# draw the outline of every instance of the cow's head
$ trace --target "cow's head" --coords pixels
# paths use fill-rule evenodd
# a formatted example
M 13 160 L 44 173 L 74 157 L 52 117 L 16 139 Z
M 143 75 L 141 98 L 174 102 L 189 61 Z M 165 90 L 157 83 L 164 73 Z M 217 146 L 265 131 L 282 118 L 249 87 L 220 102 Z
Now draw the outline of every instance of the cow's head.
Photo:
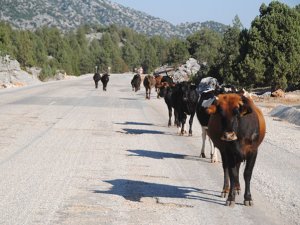
M 165 97 L 167 92 L 167 90 L 170 85 L 166 82 L 162 82 L 158 87 L 158 95 L 161 97 Z
M 180 83 L 180 91 L 182 96 L 182 100 L 185 102 L 188 102 L 191 97 L 192 94 L 195 94 L 193 93 L 196 89 L 196 86 L 192 84 L 189 82 L 188 82 L 185 81 Z
M 238 125 L 240 118 L 252 112 L 252 110 L 249 104 L 249 99 L 242 95 L 236 94 L 220 94 L 216 99 L 215 103 L 209 107 L 208 106 L 207 113 L 210 114 L 219 114 L 221 121 L 222 130 L 223 134 L 222 133 L 221 139 L 225 141 L 233 141 L 237 140 Z

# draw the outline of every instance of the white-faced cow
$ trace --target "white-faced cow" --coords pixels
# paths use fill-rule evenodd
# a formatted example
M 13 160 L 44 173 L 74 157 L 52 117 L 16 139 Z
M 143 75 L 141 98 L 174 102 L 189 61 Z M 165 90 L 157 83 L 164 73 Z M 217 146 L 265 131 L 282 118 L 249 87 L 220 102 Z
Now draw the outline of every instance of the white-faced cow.
M 226 194 L 229 194 L 225 205 L 234 206 L 236 191 L 239 192 L 240 188 L 239 177 L 239 168 L 242 161 L 246 161 L 246 165 L 244 171 L 245 186 L 244 199 L 244 204 L 247 206 L 253 205 L 253 201 L 250 190 L 250 182 L 254 165 L 255 163 L 259 146 L 263 140 L 265 135 L 266 129 L 264 117 L 262 113 L 254 104 L 252 100 L 242 95 L 231 93 L 233 94 L 220 94 L 214 103 L 206 110 L 210 115 L 208 126 L 208 134 L 215 146 L 219 149 L 221 154 L 224 173 L 224 184 L 222 192 L 222 197 L 226 197 Z
M 212 77 L 206 77 L 201 80 L 197 88 L 197 92 L 199 93 L 200 97 L 197 104 L 196 109 L 196 113 L 198 120 L 200 123 L 202 130 L 202 146 L 201 150 L 200 157 L 205 158 L 206 158 L 205 151 L 205 145 L 207 134 L 208 123 L 210 116 L 206 111 L 209 106 L 214 102 L 215 98 L 219 93 L 219 85 L 217 79 Z M 217 151 L 213 143 L 209 137 L 208 136 L 208 140 L 210 144 L 211 154 L 211 162 L 213 163 L 218 161 L 217 155 Z

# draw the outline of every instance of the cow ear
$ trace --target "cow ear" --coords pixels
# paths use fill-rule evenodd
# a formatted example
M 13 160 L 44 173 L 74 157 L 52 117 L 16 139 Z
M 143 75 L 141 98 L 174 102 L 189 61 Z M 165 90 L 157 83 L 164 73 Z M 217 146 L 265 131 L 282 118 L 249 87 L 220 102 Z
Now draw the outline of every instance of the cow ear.
M 209 106 L 206 110 L 206 111 L 209 115 L 214 114 L 216 113 L 217 109 L 216 105 L 213 104 Z
M 243 96 L 241 96 L 240 109 L 240 115 L 243 116 L 248 114 L 252 112 L 252 108 L 250 106 L 250 101 L 247 97 Z

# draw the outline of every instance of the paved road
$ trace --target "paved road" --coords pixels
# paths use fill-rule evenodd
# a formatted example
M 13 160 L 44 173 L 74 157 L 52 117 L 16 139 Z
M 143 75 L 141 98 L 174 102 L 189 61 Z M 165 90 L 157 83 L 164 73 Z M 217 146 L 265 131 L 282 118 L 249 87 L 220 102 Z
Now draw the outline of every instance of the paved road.
M 0 90 L 0 225 L 88 224 L 129 225 L 200 224 L 244 224 L 299 224 L 300 150 L 299 144 L 300 128 L 282 121 L 275 120 L 266 115 L 268 133 L 259 153 L 253 176 L 252 191 L 255 203 L 254 207 L 243 207 L 243 194 L 237 197 L 237 205 L 233 208 L 224 206 L 225 200 L 219 197 L 222 186 L 223 175 L 220 163 L 214 164 L 209 163 L 209 159 L 200 159 L 201 133 L 197 119 L 195 117 L 193 137 L 181 137 L 176 134 L 177 128 L 167 128 L 167 110 L 163 99 L 156 99 L 154 92 L 150 101 L 144 99 L 144 87 L 137 93 L 132 92 L 130 86 L 131 75 L 111 75 L 107 92 L 103 92 L 101 88 L 96 90 L 92 81 L 92 74 L 73 80 L 53 82 L 18 89 Z

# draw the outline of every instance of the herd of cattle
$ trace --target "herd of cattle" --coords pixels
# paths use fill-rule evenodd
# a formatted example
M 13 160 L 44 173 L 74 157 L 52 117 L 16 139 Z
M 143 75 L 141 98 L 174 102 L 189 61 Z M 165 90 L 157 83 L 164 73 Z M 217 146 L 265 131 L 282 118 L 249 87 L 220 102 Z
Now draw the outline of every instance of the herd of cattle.
M 224 174 L 224 182 L 221 196 L 226 197 L 228 193 L 226 205 L 231 206 L 235 206 L 235 195 L 240 192 L 239 171 L 241 162 L 245 161 L 246 165 L 244 171 L 245 188 L 244 197 L 244 203 L 247 207 L 253 205 L 253 201 L 250 190 L 250 182 L 257 155 L 258 148 L 264 138 L 266 130 L 265 121 L 262 113 L 259 108 L 255 105 L 248 92 L 243 89 L 238 91 L 233 85 L 219 85 L 217 80 L 211 77 L 203 78 L 198 86 L 187 81 L 178 83 L 174 83 L 171 77 L 159 75 L 155 77 L 151 75 L 144 76 L 143 82 L 146 92 L 146 99 L 150 99 L 151 89 L 155 88 L 158 98 L 163 97 L 167 106 L 169 117 L 167 126 L 171 126 L 171 120 L 173 112 L 174 114 L 174 123 L 179 129 L 180 136 L 185 134 L 184 126 L 188 115 L 190 116 L 189 121 L 189 128 L 188 135 L 192 136 L 192 126 L 195 113 L 202 127 L 202 145 L 200 157 L 205 157 L 205 140 L 207 135 L 211 146 L 211 162 L 217 162 L 217 156 L 216 148 L 218 148 L 221 155 Z M 142 80 L 141 75 L 137 74 L 131 79 L 132 90 L 139 91 Z
M 97 71 L 96 71 L 93 77 L 93 79 L 95 83 L 95 87 L 97 90 L 98 86 L 98 81 L 99 83 L 100 79 L 103 85 L 103 91 L 106 91 L 107 89 L 107 85 L 109 81 L 109 76 L 111 76 L 107 73 L 105 73 L 102 75 Z
M 202 146 L 200 156 L 205 158 L 205 143 L 207 135 L 211 148 L 211 162 L 217 162 L 217 147 L 221 155 L 224 174 L 224 182 L 221 197 L 227 197 L 226 205 L 231 206 L 235 206 L 235 195 L 240 192 L 239 171 L 241 162 L 246 162 L 244 173 L 245 186 L 244 199 L 244 203 L 247 207 L 253 205 L 253 201 L 250 190 L 250 182 L 257 155 L 258 148 L 265 136 L 266 129 L 264 117 L 259 108 L 255 105 L 248 92 L 243 89 L 238 91 L 233 85 L 220 85 L 216 79 L 211 77 L 203 78 L 198 85 L 185 81 L 176 84 L 170 76 L 159 76 L 146 75 L 143 79 L 140 74 L 135 74 L 131 81 L 132 90 L 136 92 L 140 90 L 142 81 L 146 91 L 146 99 L 150 99 L 151 91 L 154 87 L 157 93 L 157 98 L 163 97 L 168 108 L 168 126 L 172 125 L 172 115 L 174 115 L 174 125 L 178 127 L 179 134 L 184 136 L 185 132 L 184 125 L 189 114 L 189 128 L 188 135 L 192 137 L 192 126 L 195 113 L 201 125 L 202 131 Z M 110 76 L 106 74 L 101 75 L 96 72 L 94 76 L 95 86 L 97 89 L 99 79 L 103 84 L 103 90 L 105 90 Z

